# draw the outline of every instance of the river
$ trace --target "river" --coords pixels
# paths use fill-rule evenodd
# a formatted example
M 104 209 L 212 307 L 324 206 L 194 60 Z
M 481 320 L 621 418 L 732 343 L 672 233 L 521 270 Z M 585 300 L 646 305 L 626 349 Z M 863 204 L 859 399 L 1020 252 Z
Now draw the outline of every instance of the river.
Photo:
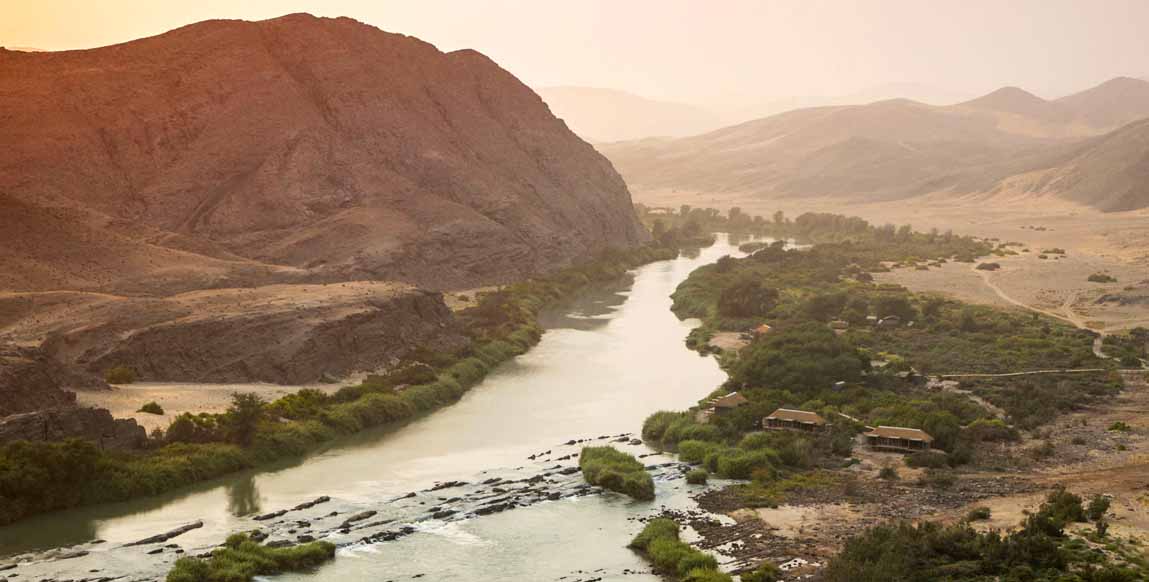
M 79 509 L 34 518 L 0 530 L 0 555 L 78 545 L 91 553 L 81 558 L 21 567 L 15 571 L 22 577 L 60 576 L 96 568 L 106 573 L 144 572 L 135 564 L 140 553 L 117 549 L 122 544 L 201 519 L 205 526 L 173 540 L 192 551 L 220 542 L 227 533 L 254 528 L 253 514 L 291 507 L 321 495 L 331 496 L 330 509 L 348 512 L 448 480 L 470 481 L 534 469 L 529 455 L 557 448 L 569 440 L 639 432 L 644 417 L 659 409 L 686 409 L 725 380 L 715 360 L 687 350 L 683 339 L 698 322 L 678 320 L 671 312 L 669 294 L 695 269 L 728 254 L 738 255 L 737 246 L 721 234 L 716 244 L 696 254 L 645 265 L 615 284 L 593 288 L 540 317 L 546 332 L 536 348 L 500 366 L 457 403 L 397 429 L 368 432 L 297 462 L 199 485 L 178 493 L 144 500 Z M 516 581 L 602 579 L 658 580 L 624 544 L 641 526 L 635 518 L 655 512 L 661 506 L 689 506 L 686 486 L 679 480 L 659 480 L 655 503 L 636 502 L 612 493 L 577 496 L 463 521 L 421 521 L 413 534 L 381 544 L 355 544 L 346 539 L 337 560 L 313 573 L 283 578 L 305 580 L 409 579 L 420 574 L 431 580 Z M 152 574 L 178 556 L 172 553 L 151 569 Z M 631 446 L 632 452 L 650 452 L 641 446 Z

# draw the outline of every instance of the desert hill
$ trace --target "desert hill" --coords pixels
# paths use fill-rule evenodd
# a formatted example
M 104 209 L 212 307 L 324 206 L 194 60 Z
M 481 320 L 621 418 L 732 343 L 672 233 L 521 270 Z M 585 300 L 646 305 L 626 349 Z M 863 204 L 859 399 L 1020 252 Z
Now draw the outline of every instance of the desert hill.
M 996 190 L 1013 193 L 1034 193 L 1058 196 L 1093 206 L 1105 211 L 1124 211 L 1149 207 L 1149 117 L 1100 137 L 1089 140 L 1036 170 L 1003 180 Z
M 719 116 L 702 108 L 686 104 L 649 99 L 622 91 L 591 87 L 561 86 L 538 88 L 538 92 L 557 116 L 567 122 L 573 131 L 588 141 L 597 143 L 639 139 L 656 136 L 677 137 L 692 135 L 715 129 L 723 125 Z
M 471 50 L 443 53 L 428 43 L 342 18 L 324 19 L 298 14 L 265 21 L 207 21 L 132 42 L 90 50 L 34 53 L 0 49 L 0 225 L 0 348 L 7 350 L 0 379 L 39 377 L 42 381 L 9 386 L 24 409 L 67 402 L 54 385 L 94 385 L 110 366 L 131 366 L 146 380 L 310 382 L 383 368 L 415 345 L 456 347 L 463 341 L 439 290 L 509 282 L 592 256 L 601 249 L 637 245 L 648 237 L 635 216 L 627 187 L 608 160 L 570 131 L 535 93 L 489 59 Z
M 1109 124 L 1133 122 L 1149 102 L 1137 89 L 1145 82 L 1119 79 L 1062 100 L 1049 101 L 1017 88 L 1004 88 L 972 100 L 949 106 L 933 106 L 902 99 L 859 105 L 801 109 L 691 137 L 676 139 L 652 139 L 599 146 L 635 189 L 675 189 L 711 193 L 732 192 L 779 196 L 835 196 L 869 200 L 889 200 L 940 192 L 981 193 L 997 189 L 1008 178 L 1056 166 L 1075 155 L 1083 145 L 1113 129 Z M 1116 207 L 1090 194 L 1062 194 L 1105 209 Z M 1107 103 L 1121 103 L 1121 107 L 1107 108 Z
M 1105 82 L 1095 87 L 1058 99 L 1056 103 L 1069 109 L 1092 126 L 1105 129 L 1115 129 L 1132 121 L 1149 117 L 1149 81 L 1127 77 L 1118 77 Z
M 19 203 L 56 209 L 74 208 L 175 235 L 251 261 L 312 270 L 329 279 L 364 278 L 398 279 L 436 287 L 505 280 L 549 268 L 608 246 L 634 245 L 645 236 L 630 210 L 627 187 L 604 158 L 566 128 L 531 89 L 475 51 L 439 52 L 433 45 L 349 20 L 293 15 L 261 22 L 208 21 L 150 38 L 93 50 L 39 53 L 0 52 L 0 142 L 7 153 L 0 161 L 0 192 Z M 14 242 L 3 237 L 0 248 L 8 249 Z

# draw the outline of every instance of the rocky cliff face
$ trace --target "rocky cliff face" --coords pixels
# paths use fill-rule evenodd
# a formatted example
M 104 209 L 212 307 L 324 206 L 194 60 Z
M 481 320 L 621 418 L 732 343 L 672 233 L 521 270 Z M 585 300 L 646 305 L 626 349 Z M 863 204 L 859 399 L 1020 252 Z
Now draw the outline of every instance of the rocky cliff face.
M 33 344 L 43 338 L 40 357 L 61 369 L 84 371 L 95 377 L 116 366 L 130 366 L 144 381 L 311 383 L 384 368 L 416 347 L 447 352 L 462 347 L 466 341 L 440 294 L 394 283 L 353 282 L 323 285 L 272 285 L 246 289 L 201 290 L 162 298 L 113 296 L 89 293 L 54 293 L 50 299 L 36 293 L 0 295 L 0 313 L 11 313 L 12 320 L 0 330 L 0 343 Z M 55 385 L 78 388 L 76 378 L 59 378 Z M 25 375 L 23 382 L 27 383 L 40 376 Z M 53 379 L 44 372 L 44 387 Z M 19 370 L 11 378 L 21 378 Z
M 72 406 L 75 401 L 75 394 L 62 388 L 106 389 L 107 385 L 100 381 L 75 370 L 48 356 L 36 349 L 4 347 L 0 346 L 0 417 L 47 408 Z
M 151 236 L 145 243 L 193 252 L 307 269 L 325 280 L 366 278 L 408 281 L 435 287 L 463 286 L 509 279 L 545 270 L 606 247 L 634 245 L 646 237 L 632 211 L 628 189 L 608 161 L 567 129 L 532 91 L 485 56 L 473 51 L 443 52 L 415 38 L 387 33 L 352 20 L 293 15 L 262 22 L 208 21 L 158 36 L 94 50 L 47 53 L 0 52 L 0 193 L 42 207 L 76 207 L 108 217 L 106 227 L 140 225 L 168 236 Z
M 145 429 L 131 419 L 114 419 L 107 409 L 64 407 L 21 414 L 0 418 L 0 443 L 15 441 L 55 441 L 72 438 L 91 441 L 103 449 L 129 450 L 144 447 L 147 437 Z

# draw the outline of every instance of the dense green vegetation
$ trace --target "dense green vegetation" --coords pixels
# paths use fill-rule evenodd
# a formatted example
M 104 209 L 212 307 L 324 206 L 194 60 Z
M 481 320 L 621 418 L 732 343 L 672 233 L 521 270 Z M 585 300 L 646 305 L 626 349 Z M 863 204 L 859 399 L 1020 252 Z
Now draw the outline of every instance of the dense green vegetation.
M 679 526 L 674 520 L 667 518 L 656 518 L 647 523 L 643 530 L 630 542 L 629 547 L 639 552 L 652 563 L 656 571 L 684 582 L 731 582 L 732 578 L 718 570 L 716 558 L 694 548 L 679 539 Z
M 749 215 L 736 206 L 730 209 L 724 214 L 715 208 L 700 208 L 689 205 L 683 205 L 678 208 L 654 208 L 641 204 L 636 204 L 635 208 L 640 219 L 652 233 L 656 242 L 665 245 L 687 246 L 694 245 L 708 245 L 714 241 L 713 232 L 723 232 L 737 234 L 747 234 L 766 235 L 772 227 L 764 217 Z
M 893 580 L 909 582 L 945 581 L 1058 582 L 1117 582 L 1145 580 L 1149 573 L 1149 565 L 1139 550 L 1131 551 L 1120 541 L 1107 537 L 1104 502 L 1097 503 L 1096 512 L 1090 512 L 1079 497 L 1059 488 L 1051 493 L 1038 511 L 1027 516 L 1019 530 L 1012 533 L 979 532 L 966 523 L 948 526 L 927 522 L 916 525 L 908 523 L 876 526 L 848 541 L 843 551 L 830 561 L 824 576 L 830 582 L 882 582 Z M 1088 520 L 1094 521 L 1095 531 L 1081 536 L 1066 532 L 1070 524 Z
M 654 486 L 652 477 L 645 469 L 643 464 L 631 455 L 617 450 L 609 446 L 587 447 L 582 449 L 579 460 L 579 466 L 586 481 L 591 484 L 628 495 L 636 499 L 647 501 L 654 499 Z
M 18 442 L 0 445 L 0 526 L 42 512 L 88 504 L 117 501 L 152 495 L 281 459 L 301 456 L 322 444 L 365 429 L 406 422 L 457 400 L 497 365 L 529 349 L 542 335 L 536 321 L 539 310 L 590 283 L 615 280 L 637 265 L 676 257 L 678 250 L 667 246 L 652 246 L 624 251 L 607 251 L 594 260 L 479 296 L 474 305 L 458 315 L 470 343 L 457 353 L 436 353 L 418 349 L 387 374 L 369 376 L 362 384 L 346 387 L 331 395 L 315 390 L 304 390 L 267 404 L 252 395 L 238 395 L 229 411 L 221 414 L 182 414 L 163 433 L 153 435 L 149 449 L 137 452 L 106 451 L 86 442 Z
M 912 373 L 994 373 L 1065 367 L 1104 367 L 1092 353 L 1092 335 L 1061 322 L 1021 311 L 971 305 L 930 294 L 918 294 L 896 285 L 875 284 L 865 275 L 896 265 L 908 266 L 944 260 L 971 260 L 992 250 L 990 243 L 950 234 L 918 233 L 906 227 L 872 227 L 862 220 L 831 215 L 804 215 L 791 222 L 783 221 L 782 231 L 828 241 L 804 250 L 788 250 L 779 244 L 770 245 L 743 259 L 726 258 L 696 271 L 674 292 L 674 309 L 680 316 L 701 318 L 704 322 L 695 335 L 750 329 L 765 322 L 773 328 L 736 355 L 725 353 L 722 360 L 731 377 L 722 390 L 739 390 L 753 402 L 729 419 L 719 420 L 719 426 L 732 423 L 748 431 L 756 420 L 779 406 L 799 407 L 832 416 L 839 411 L 868 423 L 923 428 L 939 439 L 934 445 L 951 452 L 958 448 L 961 429 L 985 417 L 987 412 L 961 395 L 927 391 L 912 383 Z M 1064 390 L 1061 376 L 1035 382 L 1027 397 L 1050 395 L 1047 407 L 1061 411 L 1112 392 L 1108 380 L 1082 379 L 1088 390 Z M 1008 410 L 1022 411 L 1001 394 L 993 395 Z M 1041 416 L 1033 415 L 1022 420 L 1026 426 Z
M 996 373 L 1055 368 L 1106 367 L 1092 352 L 1092 335 L 1063 323 L 1026 312 L 966 304 L 936 295 L 913 293 L 898 285 L 875 284 L 871 274 L 895 267 L 925 267 L 952 260 L 969 261 L 1003 248 L 990 242 L 946 233 L 918 233 L 907 227 L 874 227 L 859 219 L 819 214 L 768 222 L 775 233 L 818 242 L 809 248 L 792 250 L 779 243 L 756 246 L 746 259 L 725 258 L 695 271 L 674 293 L 674 310 L 682 317 L 698 317 L 704 322 L 687 342 L 700 349 L 709 335 L 718 331 L 749 331 L 764 323 L 771 327 L 738 352 L 719 355 L 730 379 L 710 397 L 738 390 L 750 403 L 700 425 L 691 413 L 662 411 L 649 417 L 642 432 L 646 441 L 678 452 L 682 461 L 697 464 L 717 476 L 751 480 L 738 488 L 746 505 L 774 505 L 792 490 L 847 486 L 817 468 L 837 468 L 848 462 L 853 438 L 866 424 L 921 428 L 933 436 L 936 452 L 910 455 L 906 463 L 929 468 L 924 485 L 944 487 L 954 483 L 949 469 L 974 461 L 981 443 L 1017 440 L 1018 428 L 1029 429 L 1120 388 L 1120 378 L 1106 373 L 1032 376 L 963 381 L 962 387 L 1007 411 L 1004 421 L 963 393 L 926 389 L 921 374 Z M 830 431 L 818 434 L 758 433 L 761 419 L 780 406 L 817 412 L 832 422 Z M 896 479 L 896 468 L 885 473 Z
M 254 541 L 244 534 L 234 534 L 228 538 L 223 546 L 213 551 L 210 558 L 204 559 L 189 557 L 179 558 L 166 578 L 167 582 L 249 582 L 257 576 L 262 576 L 306 570 L 334 558 L 336 546 L 328 542 L 320 541 L 284 548 L 270 548 Z

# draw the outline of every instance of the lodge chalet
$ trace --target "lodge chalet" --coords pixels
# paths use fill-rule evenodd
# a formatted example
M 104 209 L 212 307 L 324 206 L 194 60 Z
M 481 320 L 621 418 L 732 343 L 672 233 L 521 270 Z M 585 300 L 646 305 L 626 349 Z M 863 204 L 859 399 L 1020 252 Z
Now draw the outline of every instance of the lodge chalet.
M 749 404 L 749 400 L 744 396 L 737 392 L 732 392 L 724 396 L 714 398 L 708 401 L 695 418 L 700 422 L 708 422 L 711 416 L 720 416 L 728 413 L 742 406 Z
M 902 452 L 911 452 L 931 449 L 933 439 L 929 434 L 919 429 L 884 426 L 878 426 L 863 435 L 869 447 L 876 450 L 886 450 Z
M 826 427 L 826 420 L 818 414 L 813 412 L 791 409 L 779 408 L 762 420 L 762 427 L 766 430 L 787 430 L 803 432 L 822 432 Z

